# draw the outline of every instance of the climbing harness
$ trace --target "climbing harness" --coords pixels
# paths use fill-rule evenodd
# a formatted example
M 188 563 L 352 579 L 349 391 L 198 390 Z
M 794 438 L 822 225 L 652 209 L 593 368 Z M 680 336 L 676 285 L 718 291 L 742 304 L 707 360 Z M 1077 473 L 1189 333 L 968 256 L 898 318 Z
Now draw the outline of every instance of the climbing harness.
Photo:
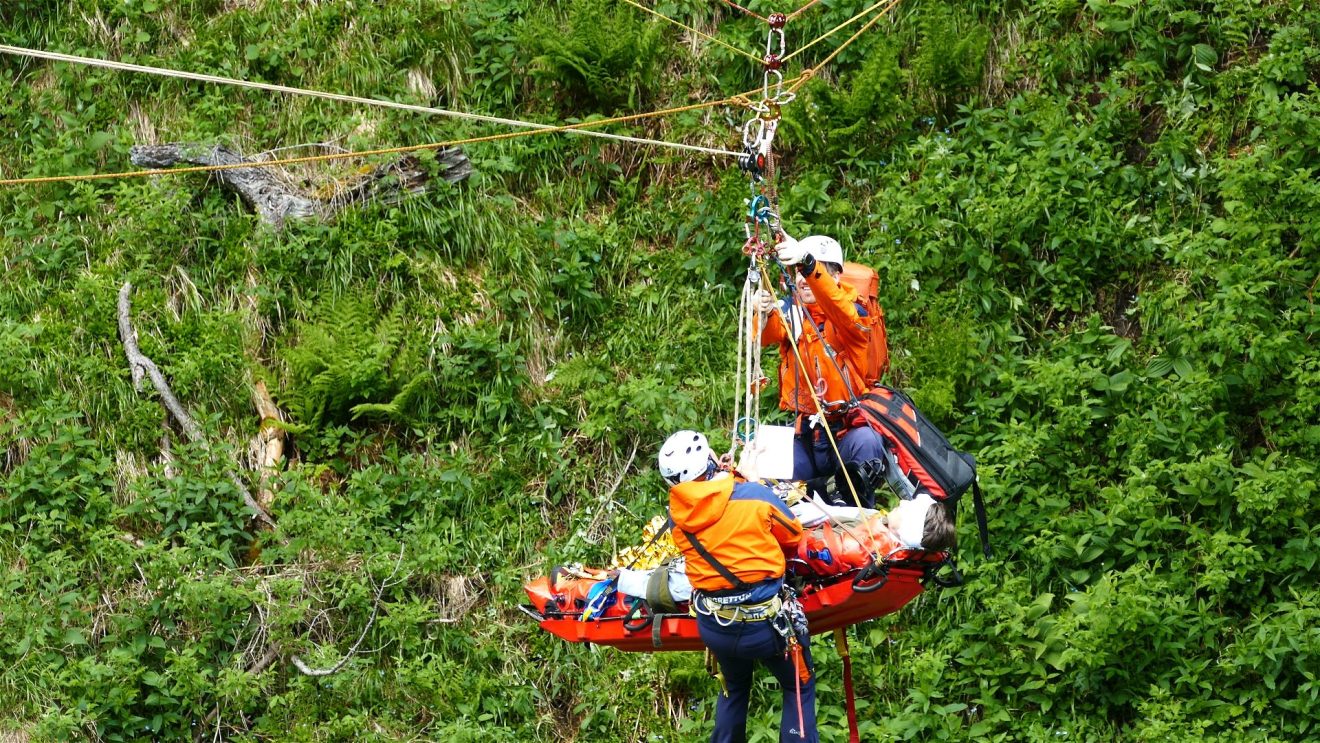
M 727 628 L 734 624 L 770 620 L 774 620 L 783 612 L 784 600 L 777 595 L 766 601 L 753 604 L 742 604 L 722 605 L 702 593 L 697 593 L 691 605 L 697 614 L 709 617 L 720 626 Z

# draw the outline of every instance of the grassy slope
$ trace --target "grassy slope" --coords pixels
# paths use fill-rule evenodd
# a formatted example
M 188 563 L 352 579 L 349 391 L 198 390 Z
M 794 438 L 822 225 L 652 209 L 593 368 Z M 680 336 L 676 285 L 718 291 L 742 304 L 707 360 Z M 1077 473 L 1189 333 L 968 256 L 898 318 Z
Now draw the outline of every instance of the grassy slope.
M 0 716 L 43 739 L 179 738 L 202 725 L 257 739 L 666 740 L 700 738 L 715 690 L 694 656 L 629 656 L 554 643 L 513 612 L 522 579 L 564 559 L 600 560 L 659 507 L 660 487 L 646 463 L 667 429 L 680 425 L 728 427 L 741 178 L 700 159 L 548 136 L 471 150 L 481 175 L 462 187 L 272 235 L 231 198 L 196 177 L 0 190 L 0 413 L 3 447 Z M 1315 735 L 1317 629 L 1315 493 L 1320 362 L 1315 350 L 1318 17 L 1290 2 L 984 2 L 912 4 L 807 89 L 783 127 L 785 217 L 792 227 L 841 235 L 851 254 L 881 268 L 899 381 L 982 462 L 998 553 L 992 562 L 967 556 L 972 582 L 861 629 L 854 647 L 866 736 L 1029 739 L 1295 739 Z M 543 120 L 652 108 L 752 87 L 752 70 L 719 49 L 694 57 L 676 35 L 610 3 L 383 3 L 118 3 L 14 2 L 0 12 L 7 42 Z M 448 139 L 488 129 L 444 120 L 4 58 L 3 172 L 45 174 L 124 169 L 131 142 L 221 139 L 250 152 L 314 141 L 356 148 Z M 257 426 L 247 390 L 262 377 L 300 425 L 275 508 L 279 529 L 252 540 L 223 462 L 238 460 Z M 174 443 L 162 457 L 162 412 L 154 394 L 134 392 L 113 325 L 115 291 L 131 279 L 141 345 L 205 422 L 218 457 Z M 355 640 L 401 550 L 400 574 L 358 658 L 321 681 L 296 674 L 287 655 L 328 666 Z M 717 112 L 646 126 L 645 133 L 723 146 L 738 120 Z M 674 2 L 664 8 L 747 48 L 761 30 L 706 3 Z M 837 658 L 819 643 L 827 739 L 841 740 Z M 803 39 L 844 20 L 857 4 L 826 3 L 804 19 Z M 756 727 L 773 730 L 773 690 L 761 690 Z M 350 175 L 347 166 L 299 172 L 317 185 Z M 355 420 L 357 403 L 383 406 Z

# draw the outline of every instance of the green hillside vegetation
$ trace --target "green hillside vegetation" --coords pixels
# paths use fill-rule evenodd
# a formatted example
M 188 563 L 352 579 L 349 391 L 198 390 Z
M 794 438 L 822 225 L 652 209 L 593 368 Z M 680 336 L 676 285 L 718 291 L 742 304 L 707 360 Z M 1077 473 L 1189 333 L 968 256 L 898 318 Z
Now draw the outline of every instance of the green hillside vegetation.
M 278 232 L 203 175 L 0 188 L 0 735 L 35 740 L 681 741 L 706 737 L 718 687 L 695 653 L 633 655 L 559 642 L 517 611 L 523 581 L 565 561 L 603 562 L 664 507 L 654 450 L 671 429 L 696 426 L 726 444 L 732 414 L 745 178 L 729 160 L 561 134 L 471 145 L 472 178 L 396 202 L 353 206 L 331 223 L 292 222 Z M 865 740 L 1300 741 L 1320 736 L 1320 322 L 1314 296 L 1320 276 L 1320 8 L 1301 0 L 908 0 L 801 90 L 777 139 L 785 224 L 793 234 L 828 233 L 880 273 L 898 384 L 980 464 L 996 556 L 980 557 L 969 507 L 959 519 L 965 587 L 926 592 L 900 613 L 857 627 L 852 647 Z M 614 0 L 320 0 L 10 0 L 0 5 L 0 43 L 545 122 L 651 111 L 756 89 L 761 71 L 748 60 Z M 248 154 L 321 142 L 356 151 L 506 132 L 486 124 L 0 55 L 0 178 L 132 170 L 127 149 L 138 142 L 224 142 Z M 259 528 L 239 491 L 260 486 L 248 447 L 261 428 L 252 390 L 262 381 L 286 415 L 288 464 L 271 479 L 273 529 Z M 189 443 L 149 382 L 136 391 L 117 328 L 116 299 L 129 281 L 139 343 L 204 430 L 204 443 Z M 714 107 L 607 130 L 721 148 L 736 147 L 745 111 Z M 646 5 L 759 55 L 765 26 L 715 1 L 661 0 Z M 839 657 L 817 640 L 823 741 L 846 740 Z M 788 25 L 790 51 L 870 4 L 825 0 Z M 360 171 L 354 161 L 289 167 L 292 182 L 330 191 Z M 778 692 L 767 680 L 752 703 L 754 742 L 776 739 Z M 846 34 L 811 48 L 792 65 L 821 61 Z M 294 667 L 330 668 L 356 649 L 336 674 L 309 677 Z M 746 0 L 759 13 L 790 8 Z

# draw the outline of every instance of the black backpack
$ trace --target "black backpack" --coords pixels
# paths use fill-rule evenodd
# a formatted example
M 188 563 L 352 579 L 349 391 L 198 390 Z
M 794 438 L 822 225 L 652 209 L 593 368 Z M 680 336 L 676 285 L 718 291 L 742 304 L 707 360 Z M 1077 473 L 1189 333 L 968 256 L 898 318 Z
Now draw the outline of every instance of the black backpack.
M 852 415 L 860 415 L 863 421 L 851 420 L 852 425 L 868 425 L 880 434 L 893 453 L 901 474 L 936 499 L 955 509 L 963 494 L 970 489 L 973 493 L 974 506 L 984 555 L 991 557 L 985 508 L 977 480 L 975 459 L 972 455 L 953 449 L 946 436 L 917 409 L 909 397 L 897 390 L 883 385 L 876 385 L 861 397 Z

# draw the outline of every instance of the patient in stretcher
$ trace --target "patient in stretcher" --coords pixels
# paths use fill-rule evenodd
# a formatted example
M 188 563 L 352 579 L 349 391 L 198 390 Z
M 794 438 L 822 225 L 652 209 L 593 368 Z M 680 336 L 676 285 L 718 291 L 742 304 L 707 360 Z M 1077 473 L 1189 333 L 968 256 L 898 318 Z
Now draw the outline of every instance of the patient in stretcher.
M 908 550 L 938 551 L 953 546 L 953 528 L 946 506 L 920 491 L 911 499 L 902 500 L 889 513 L 872 509 L 830 505 L 818 495 L 808 496 L 806 487 L 800 482 L 764 481 L 787 503 L 806 531 L 795 553 L 786 555 L 791 573 L 807 580 L 828 579 L 866 566 L 874 556 L 883 559 Z M 628 604 L 640 598 L 664 612 L 680 610 L 692 594 L 681 555 L 673 544 L 665 517 L 657 516 L 644 528 L 642 545 L 621 549 L 606 569 L 558 568 L 551 576 L 528 584 L 529 593 L 540 611 L 581 612 L 584 618 L 627 614 Z
M 864 567 L 874 555 L 883 559 L 905 550 L 939 551 L 951 545 L 952 525 L 946 523 L 944 506 L 923 492 L 908 500 L 900 500 L 898 506 L 888 513 L 872 509 L 830 505 L 817 495 L 809 497 L 801 482 L 766 482 L 787 503 L 806 531 L 795 553 L 787 556 L 795 573 L 806 578 L 826 578 Z M 653 579 L 654 566 L 641 569 L 622 567 L 617 570 L 617 588 L 626 596 L 655 597 L 659 578 Z M 692 594 L 680 559 L 660 565 L 667 571 L 667 590 L 675 601 L 686 601 Z

